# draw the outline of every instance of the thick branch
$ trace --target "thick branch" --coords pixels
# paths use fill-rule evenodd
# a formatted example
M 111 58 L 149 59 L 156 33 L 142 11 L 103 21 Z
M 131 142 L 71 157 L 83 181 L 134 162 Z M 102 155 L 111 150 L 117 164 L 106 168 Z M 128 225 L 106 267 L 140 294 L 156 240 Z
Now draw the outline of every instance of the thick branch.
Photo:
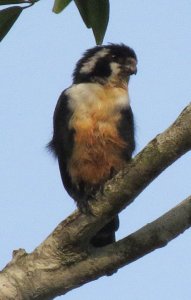
M 191 226 L 191 196 L 180 204 L 161 217 L 145 226 L 129 236 L 111 245 L 101 249 L 94 249 L 88 254 L 77 257 L 77 255 L 73 257 L 74 261 L 67 262 L 60 259 L 65 255 L 64 250 L 59 259 L 51 258 L 46 261 L 42 257 L 38 257 L 36 252 L 28 255 L 21 250 L 16 255 L 11 264 L 6 267 L 0 275 L 0 295 L 2 300 L 14 299 L 21 300 L 26 300 L 31 299 L 40 300 L 53 299 L 55 296 L 62 295 L 73 289 L 98 278 L 118 268 L 128 264 L 157 249 L 164 246 L 169 242 Z M 10 292 L 13 292 L 13 287 L 8 283 L 10 282 L 15 286 L 14 295 L 15 298 L 8 296 Z
M 111 180 L 106 184 L 103 193 L 99 193 L 97 196 L 97 200 L 92 201 L 91 207 L 93 215 L 86 216 L 77 212 L 69 217 L 66 221 L 62 222 L 54 232 L 54 239 L 55 247 L 53 251 L 59 247 L 63 247 L 66 241 L 72 243 L 76 244 L 76 240 L 81 241 L 88 242 L 91 237 L 115 214 L 123 209 L 128 205 L 164 170 L 181 156 L 191 149 L 191 104 L 186 107 L 177 119 L 169 128 L 150 142 L 128 165 L 126 169 L 120 172 Z M 48 238 L 47 243 L 50 242 Z M 46 248 L 46 243 L 44 245 Z
M 166 168 L 182 155 L 191 149 L 191 105 L 189 105 L 181 114 L 172 126 L 149 143 L 147 147 L 136 156 L 128 165 L 126 169 L 121 172 L 105 185 L 104 192 L 97 195 L 97 200 L 91 202 L 92 215 L 86 215 L 76 212 L 61 223 L 54 231 L 33 253 L 29 254 L 22 250 L 15 253 L 14 258 L 0 274 L 0 297 L 2 300 L 13 299 L 22 299 L 26 300 L 31 299 L 52 299 L 59 294 L 63 294 L 70 290 L 87 282 L 95 279 L 105 274 L 135 260 L 159 247 L 164 246 L 167 242 L 175 237 L 191 225 L 191 200 L 190 198 L 170 212 L 151 224 L 147 225 L 132 235 L 114 244 L 101 249 L 95 249 L 89 245 L 89 241 L 94 234 L 99 229 L 115 214 L 123 209 L 134 200 L 137 195 L 155 178 Z
M 98 261 L 102 257 L 105 263 L 100 266 L 100 270 L 105 267 L 107 270 L 112 260 L 112 266 L 111 271 L 128 264 L 157 249 L 166 246 L 171 240 L 175 238 L 182 233 L 191 226 L 191 196 L 156 220 L 146 225 L 134 233 L 119 241 L 107 247 L 101 251 L 98 255 Z

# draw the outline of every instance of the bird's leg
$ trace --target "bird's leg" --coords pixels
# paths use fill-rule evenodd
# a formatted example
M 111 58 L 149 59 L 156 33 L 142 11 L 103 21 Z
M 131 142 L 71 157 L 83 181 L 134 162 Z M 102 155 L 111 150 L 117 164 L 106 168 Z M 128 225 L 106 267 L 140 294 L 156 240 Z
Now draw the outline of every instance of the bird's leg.
M 91 209 L 89 203 L 90 200 L 89 197 L 85 196 L 82 196 L 77 203 L 78 208 L 80 211 L 81 212 L 85 214 L 92 214 Z

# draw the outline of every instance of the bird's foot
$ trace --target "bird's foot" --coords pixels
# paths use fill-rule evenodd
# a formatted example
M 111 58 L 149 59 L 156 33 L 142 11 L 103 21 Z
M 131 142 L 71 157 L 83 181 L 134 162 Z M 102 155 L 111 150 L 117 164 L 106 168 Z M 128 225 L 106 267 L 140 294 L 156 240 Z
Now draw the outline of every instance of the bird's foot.
M 90 205 L 90 199 L 88 199 L 85 197 L 84 197 L 79 200 L 81 201 L 78 201 L 77 205 L 79 210 L 80 210 L 81 213 L 88 215 L 88 214 L 92 214 L 91 208 Z

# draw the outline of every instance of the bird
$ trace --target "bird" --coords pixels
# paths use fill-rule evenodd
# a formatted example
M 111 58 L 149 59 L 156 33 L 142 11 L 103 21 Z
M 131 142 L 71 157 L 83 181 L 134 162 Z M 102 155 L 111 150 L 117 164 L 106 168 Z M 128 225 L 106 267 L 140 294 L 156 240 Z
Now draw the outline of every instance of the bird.
M 96 193 L 102 189 L 105 183 L 126 166 L 131 159 L 135 148 L 134 125 L 134 118 L 130 103 L 128 87 L 130 76 L 137 73 L 137 57 L 133 49 L 124 44 L 112 44 L 96 46 L 90 49 L 86 50 L 82 57 L 76 64 L 73 74 L 73 81 L 71 85 L 62 92 L 59 98 L 54 112 L 53 121 L 53 136 L 47 147 L 57 156 L 62 181 L 65 189 L 74 200 L 82 213 L 89 213 L 89 205 Z M 115 233 L 118 229 L 119 225 L 119 218 L 117 214 L 113 219 L 108 222 L 102 229 L 98 231 L 91 241 L 92 247 L 102 247 L 115 242 Z

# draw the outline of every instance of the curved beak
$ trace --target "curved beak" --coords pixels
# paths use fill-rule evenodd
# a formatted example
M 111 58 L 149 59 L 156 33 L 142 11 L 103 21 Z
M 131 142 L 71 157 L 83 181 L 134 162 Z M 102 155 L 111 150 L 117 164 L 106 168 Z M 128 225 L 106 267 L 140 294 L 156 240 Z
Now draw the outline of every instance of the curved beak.
M 137 74 L 137 60 L 133 58 L 128 58 L 127 61 L 126 67 L 129 74 L 130 75 Z

